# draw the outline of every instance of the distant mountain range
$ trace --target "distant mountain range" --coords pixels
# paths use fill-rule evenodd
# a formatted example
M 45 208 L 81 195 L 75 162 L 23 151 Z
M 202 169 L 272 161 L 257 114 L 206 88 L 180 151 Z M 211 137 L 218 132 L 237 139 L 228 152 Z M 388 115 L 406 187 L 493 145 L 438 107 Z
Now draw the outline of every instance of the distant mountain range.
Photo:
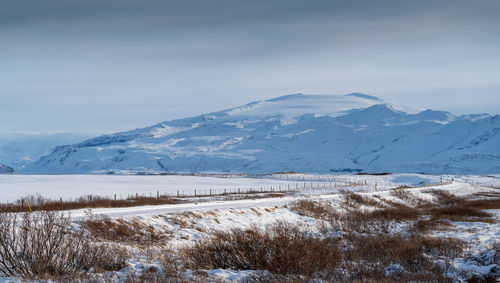
M 9 133 L 11 134 L 1 133 L 0 136 L 0 163 L 10 167 L 18 169 L 40 158 L 40 157 L 51 153 L 56 146 L 75 143 L 95 136 L 88 133 Z
M 93 174 L 116 173 L 263 173 L 292 171 L 318 173 L 359 172 L 404 172 L 468 174 L 500 173 L 500 119 L 498 115 L 481 114 L 457 116 L 447 112 L 430 110 L 420 111 L 388 103 L 379 98 L 359 93 L 344 95 L 312 95 L 294 94 L 194 117 L 164 122 L 149 127 L 93 138 L 71 145 L 58 146 L 49 154 L 15 171 L 22 174 Z
M 15 170 L 12 168 L 8 166 L 1 164 L 0 165 L 0 174 L 10 174 L 15 173 Z

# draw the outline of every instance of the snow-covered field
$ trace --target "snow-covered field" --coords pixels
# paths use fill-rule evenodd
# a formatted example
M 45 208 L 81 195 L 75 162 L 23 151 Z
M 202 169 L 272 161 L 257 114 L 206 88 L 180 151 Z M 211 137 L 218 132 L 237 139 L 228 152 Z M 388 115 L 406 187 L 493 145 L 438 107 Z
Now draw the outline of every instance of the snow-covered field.
M 230 193 L 239 190 L 244 191 L 252 189 L 260 189 L 269 190 L 273 187 L 277 189 L 295 185 L 298 181 L 289 181 L 277 179 L 245 178 L 236 177 L 226 178 L 190 176 L 131 176 L 109 175 L 0 175 L 0 202 L 11 202 L 25 196 L 39 194 L 45 198 L 69 200 L 70 197 L 75 198 L 86 195 L 95 195 L 113 197 L 115 193 L 118 198 L 125 198 L 129 195 L 139 194 L 155 195 L 158 190 L 161 194 L 176 195 L 178 190 L 181 195 L 192 195 L 196 190 L 199 195 L 213 190 L 213 194 L 223 192 L 225 188 Z
M 411 186 L 404 191 L 421 199 L 432 200 L 432 190 L 442 190 L 457 196 L 467 197 L 493 193 L 498 195 L 500 184 L 500 176 L 450 176 L 407 174 L 393 174 L 380 176 L 366 175 L 320 175 L 298 174 L 276 174 L 263 177 L 228 177 L 224 178 L 193 176 L 100 176 L 78 175 L 52 176 L 30 176 L 16 175 L 0 176 L 0 197 L 3 202 L 17 199 L 23 195 L 39 193 L 47 198 L 70 197 L 93 194 L 110 196 L 114 194 L 168 192 L 211 189 L 218 190 L 239 188 L 248 189 L 278 187 L 299 187 L 298 192 L 280 197 L 234 200 L 225 201 L 206 198 L 201 199 L 191 198 L 192 202 L 179 204 L 142 206 L 123 208 L 102 208 L 73 210 L 69 212 L 76 228 L 80 226 L 80 221 L 93 217 L 107 219 L 121 223 L 135 223 L 159 235 L 168 235 L 168 238 L 152 246 L 145 248 L 133 243 L 122 243 L 130 252 L 132 256 L 124 270 L 106 275 L 116 281 L 121 281 L 131 274 L 138 276 L 150 268 L 162 271 L 162 265 L 152 255 L 194 244 L 199 240 L 210 238 L 214 231 L 225 231 L 234 228 L 264 227 L 277 221 L 298 224 L 314 233 L 318 233 L 318 223 L 322 221 L 295 211 L 290 207 L 299 200 L 310 200 L 324 202 L 342 210 L 346 190 L 353 191 L 372 200 L 401 201 L 393 193 L 394 189 L 403 185 Z M 500 210 L 488 210 L 492 215 L 493 222 L 450 222 L 452 228 L 426 232 L 433 237 L 455 237 L 468 243 L 466 256 L 455 259 L 451 263 L 453 275 L 467 272 L 477 274 L 494 274 L 494 270 L 500 268 L 493 255 L 500 246 Z M 203 272 L 220 280 L 235 281 L 244 280 L 251 270 L 211 269 Z M 391 224 L 391 231 L 401 231 L 408 228 L 409 223 L 395 222 Z M 360 207 L 370 211 L 374 207 Z
M 391 198 L 390 193 L 392 189 L 402 185 L 418 186 L 407 190 L 418 195 L 425 191 L 435 189 L 448 191 L 456 196 L 466 196 L 470 194 L 495 190 L 489 187 L 500 187 L 500 175 L 493 178 L 489 177 L 471 176 L 454 177 L 444 176 L 445 180 L 453 177 L 453 183 L 438 183 L 441 177 L 436 175 L 398 174 L 381 176 L 325 175 L 310 175 L 294 174 L 286 177 L 280 174 L 274 178 L 288 178 L 292 180 L 282 183 L 273 178 L 267 179 L 243 178 L 227 178 L 166 176 L 168 178 L 185 180 L 184 186 L 203 187 L 205 183 L 196 183 L 211 180 L 215 186 L 226 186 L 230 187 L 235 184 L 243 186 L 244 182 L 252 183 L 270 187 L 290 183 L 297 184 L 294 179 L 306 180 L 306 189 L 301 189 L 294 195 L 275 198 L 249 199 L 230 201 L 206 201 L 183 204 L 165 205 L 157 205 L 121 208 L 103 208 L 91 210 L 95 214 L 101 214 L 116 218 L 123 217 L 152 217 L 168 213 L 183 213 L 189 211 L 199 211 L 249 209 L 254 207 L 265 208 L 279 207 L 296 201 L 300 199 L 311 199 L 334 200 L 339 201 L 341 197 L 341 191 L 349 190 L 368 195 L 378 195 L 382 197 Z M 312 180 L 330 180 L 328 178 L 339 180 L 345 180 L 349 179 L 354 182 L 360 182 L 360 185 L 345 187 L 322 187 L 323 183 Z M 85 209 L 69 211 L 76 220 L 86 217 Z M 248 225 L 262 221 L 262 216 L 242 222 Z M 104 176 L 94 176 L 76 175 L 80 178 L 90 177 L 89 179 L 97 180 Z M 434 185 L 421 185 L 422 180 L 427 180 L 427 184 L 437 181 Z M 139 177 L 133 176 L 141 181 L 152 176 L 143 176 Z M 66 176 L 55 176 L 57 180 Z M 478 186 L 479 182 L 488 186 Z M 361 181 L 367 179 L 368 185 Z M 286 221 L 286 217 L 278 217 Z M 375 189 L 374 183 L 377 183 L 377 189 Z M 313 188 L 307 187 L 311 185 L 315 186 Z M 174 189 L 176 184 L 171 184 Z M 109 183 L 103 183 L 102 187 Z M 116 178 L 123 178 L 122 175 Z M 324 184 L 331 184 L 325 181 Z M 249 184 L 248 188 L 253 188 Z
M 301 191 L 297 194 L 278 198 L 250 199 L 231 201 L 210 201 L 185 204 L 150 206 L 127 208 L 111 208 L 93 209 L 92 214 L 96 216 L 103 215 L 116 219 L 139 222 L 152 227 L 160 233 L 167 231 L 171 236 L 167 244 L 169 250 L 192 244 L 201 239 L 209 237 L 215 231 L 226 231 L 232 228 L 248 228 L 254 225 L 261 227 L 280 221 L 297 224 L 312 231 L 317 231 L 317 219 L 302 215 L 290 210 L 290 205 L 300 200 L 324 201 L 340 207 L 343 199 L 342 189 L 336 188 L 323 189 L 320 187 Z M 323 175 L 275 175 L 266 179 L 245 179 L 252 182 L 275 182 L 277 178 L 290 181 L 307 181 L 317 186 L 319 182 L 329 183 L 333 179 L 337 180 L 348 179 L 352 182 L 359 182 L 358 186 L 347 188 L 355 191 L 364 196 L 396 201 L 397 199 L 391 193 L 394 188 L 403 184 L 419 186 L 406 189 L 407 192 L 423 199 L 430 198 L 429 191 L 433 189 L 447 191 L 454 195 L 463 196 L 489 192 L 498 192 L 500 181 L 499 177 L 463 176 L 430 176 L 410 174 L 402 174 L 381 176 Z M 472 222 L 453 222 L 454 228 L 430 233 L 440 237 L 456 237 L 469 243 L 467 257 L 456 259 L 452 264 L 456 272 L 473 272 L 479 274 L 487 274 L 499 266 L 494 263 L 485 264 L 476 262 L 478 258 L 489 252 L 493 253 L 500 243 L 500 211 L 492 210 L 496 223 Z M 238 271 L 223 269 L 207 270 L 208 274 L 222 280 L 235 281 L 243 280 L 250 271 Z M 140 273 L 152 263 L 140 257 L 128 269 Z M 71 211 L 72 218 L 76 221 L 88 218 L 88 211 L 82 209 Z M 391 229 L 404 229 L 406 223 L 395 223 Z M 192 181 L 205 180 L 201 178 L 191 178 Z M 245 180 L 238 178 L 238 182 Z M 377 189 L 373 186 L 377 182 Z
M 448 182 L 452 180 L 488 186 L 500 186 L 500 175 L 487 177 L 480 176 L 421 175 L 417 174 L 394 174 L 382 176 L 364 175 L 333 175 L 299 174 L 276 174 L 257 177 L 242 177 L 229 175 L 225 177 L 167 175 L 163 176 L 133 176 L 111 175 L 0 175 L 0 202 L 11 202 L 25 196 L 39 194 L 46 198 L 67 200 L 86 195 L 96 195 L 112 197 L 116 194 L 118 198 L 125 198 L 129 195 L 142 194 L 147 196 L 159 193 L 175 196 L 178 190 L 181 195 L 193 195 L 196 189 L 198 194 L 207 194 L 211 189 L 214 194 L 225 191 L 230 192 L 254 190 L 282 190 L 299 188 L 303 194 L 320 194 L 331 189 L 336 190 L 340 187 L 355 184 L 357 189 L 373 190 L 376 183 L 379 189 L 396 187 L 401 185 L 420 186 Z

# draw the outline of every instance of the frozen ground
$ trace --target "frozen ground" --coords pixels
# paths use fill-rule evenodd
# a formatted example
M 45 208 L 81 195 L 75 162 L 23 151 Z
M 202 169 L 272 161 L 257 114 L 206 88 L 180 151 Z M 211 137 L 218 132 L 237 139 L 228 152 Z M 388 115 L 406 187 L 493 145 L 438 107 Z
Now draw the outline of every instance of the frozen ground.
M 174 195 L 178 192 L 185 195 L 193 195 L 196 189 L 198 194 L 204 194 L 212 190 L 214 194 L 227 190 L 227 192 L 236 192 L 239 187 L 242 192 L 253 189 L 276 190 L 284 190 L 290 188 L 298 188 L 305 194 L 321 194 L 336 187 L 359 183 L 358 190 L 366 185 L 365 189 L 374 188 L 375 184 L 381 189 L 404 185 L 417 186 L 429 185 L 452 180 L 488 186 L 500 186 L 500 176 L 466 176 L 436 175 L 402 174 L 394 174 L 382 176 L 364 175 L 326 175 L 304 174 L 275 174 L 251 178 L 228 175 L 224 177 L 187 176 L 174 175 L 160 176 L 85 175 L 0 175 L 0 202 L 11 202 L 25 196 L 39 194 L 46 198 L 66 200 L 86 195 L 96 195 L 112 197 L 116 194 L 118 198 L 124 198 L 137 193 L 147 195 L 155 195 L 158 190 L 161 194 Z
M 34 195 L 39 194 L 46 198 L 57 199 L 61 197 L 66 200 L 86 195 L 96 195 L 112 197 L 117 193 L 117 198 L 125 198 L 136 193 L 155 196 L 157 191 L 163 194 L 174 195 L 179 191 L 182 195 L 194 194 L 195 189 L 198 194 L 207 193 L 211 188 L 215 194 L 224 190 L 231 191 L 257 189 L 282 188 L 294 185 L 298 182 L 275 179 L 247 178 L 230 177 L 226 178 L 187 176 L 131 176 L 109 175 L 0 175 L 0 202 L 11 202 L 27 195 Z
M 189 176 L 99 176 L 77 175 L 55 176 L 0 176 L 0 196 L 3 201 L 16 199 L 27 194 L 39 193 L 45 197 L 74 197 L 90 194 L 111 195 L 115 193 L 146 193 L 159 191 L 194 190 L 236 188 L 251 188 L 284 186 L 299 187 L 299 191 L 282 197 L 223 201 L 191 198 L 192 203 L 121 208 L 97 208 L 90 211 L 85 209 L 69 211 L 76 228 L 80 221 L 90 217 L 108 217 L 113 220 L 139 224 L 152 228 L 158 234 L 168 235 L 168 239 L 159 246 L 144 249 L 134 244 L 125 244 L 133 256 L 126 269 L 111 275 L 117 282 L 123 280 L 128 273 L 140 274 L 152 266 L 161 269 L 161 264 L 151 260 L 151 253 L 161 253 L 163 249 L 175 250 L 180 247 L 193 244 L 198 240 L 209 237 L 216 231 L 226 231 L 232 228 L 247 228 L 254 224 L 260 227 L 280 221 L 291 223 L 297 223 L 315 233 L 318 228 L 318 219 L 300 214 L 290 209 L 290 205 L 302 199 L 325 201 L 340 209 L 343 198 L 342 190 L 351 190 L 364 196 L 393 201 L 399 200 L 391 193 L 393 189 L 404 185 L 411 186 L 407 191 L 421 199 L 432 199 L 431 190 L 435 189 L 447 191 L 454 195 L 465 196 L 481 193 L 499 192 L 500 184 L 500 176 L 451 176 L 407 174 L 397 174 L 380 176 L 366 175 L 320 175 L 298 174 L 277 174 L 256 178 L 231 177 L 227 178 Z M 467 256 L 453 260 L 454 272 L 474 272 L 478 274 L 488 274 L 500 266 L 491 260 L 491 255 L 500 245 L 500 211 L 491 209 L 495 223 L 475 222 L 455 222 L 450 229 L 430 232 L 430 235 L 441 237 L 455 237 L 468 241 Z M 229 281 L 242 281 L 252 270 L 237 271 L 225 269 L 206 270 L 207 274 L 216 278 Z M 405 227 L 405 223 L 395 223 L 391 229 L 397 230 Z
M 284 179 L 290 181 L 309 181 L 316 188 L 307 188 L 293 195 L 275 198 L 251 199 L 232 201 L 209 201 L 186 204 L 151 206 L 125 208 L 95 209 L 91 211 L 94 216 L 105 215 L 110 218 L 137 222 L 153 227 L 159 233 L 169 233 L 169 239 L 166 245 L 170 250 L 192 244 L 200 239 L 208 237 L 215 231 L 226 231 L 232 228 L 247 228 L 254 224 L 260 227 L 280 221 L 291 223 L 297 223 L 313 232 L 318 230 L 317 220 L 290 210 L 290 205 L 301 199 L 326 201 L 340 208 L 343 198 L 341 190 L 353 190 L 365 196 L 398 201 L 391 193 L 392 189 L 403 184 L 418 186 L 406 190 L 414 195 L 424 199 L 431 199 L 430 190 L 435 189 L 444 190 L 458 196 L 466 196 L 479 193 L 498 192 L 500 182 L 498 177 L 464 176 L 429 176 L 410 174 L 404 174 L 381 176 L 361 176 L 301 175 L 271 175 L 268 179 L 257 179 L 262 182 L 278 179 Z M 456 237 L 469 243 L 467 256 L 453 261 L 455 272 L 474 272 L 478 274 L 487 274 L 499 265 L 493 262 L 485 263 L 478 260 L 495 251 L 500 243 L 500 214 L 498 210 L 492 210 L 496 223 L 472 222 L 456 222 L 451 229 L 430 233 L 439 237 Z M 210 276 L 229 281 L 241 281 L 252 271 L 238 271 L 217 269 L 206 271 Z M 128 269 L 140 274 L 145 267 L 152 264 L 138 254 L 137 258 Z M 343 180 L 360 184 L 347 188 L 322 188 L 321 184 L 329 184 L 334 179 L 339 182 Z M 70 212 L 74 220 L 78 221 L 88 217 L 89 210 L 75 210 Z M 392 229 L 398 230 L 406 224 L 402 223 L 395 225 Z M 118 278 L 123 275 L 117 274 Z

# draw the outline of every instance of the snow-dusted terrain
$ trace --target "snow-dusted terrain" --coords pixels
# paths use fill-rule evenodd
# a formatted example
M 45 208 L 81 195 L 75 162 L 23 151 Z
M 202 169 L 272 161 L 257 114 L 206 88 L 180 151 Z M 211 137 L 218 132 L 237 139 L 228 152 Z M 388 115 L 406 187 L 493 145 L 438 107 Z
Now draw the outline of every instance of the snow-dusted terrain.
M 168 233 L 170 237 L 166 246 L 174 250 L 191 245 L 202 239 L 211 237 L 215 231 L 225 231 L 236 228 L 264 227 L 279 221 L 295 224 L 318 234 L 318 220 L 291 210 L 290 205 L 300 200 L 324 201 L 331 204 L 338 210 L 342 207 L 344 189 L 329 188 L 322 190 L 304 190 L 298 193 L 283 197 L 229 201 L 211 201 L 169 205 L 143 206 L 128 208 L 98 208 L 91 211 L 92 216 L 103 216 L 120 221 L 132 221 L 154 228 L 155 234 Z M 500 176 L 483 177 L 479 176 L 437 176 L 402 174 L 381 176 L 358 176 L 346 175 L 342 176 L 360 184 L 347 189 L 358 193 L 365 197 L 394 201 L 398 201 L 392 190 L 402 184 L 411 184 L 420 183 L 417 187 L 406 189 L 406 192 L 423 199 L 432 199 L 430 192 L 434 190 L 446 191 L 456 196 L 465 197 L 483 193 L 497 193 L 500 186 Z M 473 222 L 451 222 L 451 228 L 431 232 L 432 237 L 456 237 L 465 240 L 468 244 L 467 256 L 457 258 L 451 263 L 453 270 L 447 271 L 457 275 L 467 273 L 480 275 L 495 273 L 499 266 L 498 262 L 480 261 L 487 256 L 493 256 L 499 246 L 500 230 L 500 214 L 498 210 L 491 210 L 495 223 Z M 214 269 L 206 272 L 214 278 L 226 282 L 244 282 L 251 270 Z M 120 281 L 124 273 L 131 272 L 141 273 L 152 265 L 162 268 L 160 264 L 152 262 L 138 253 L 135 259 L 130 261 L 131 266 L 116 275 L 115 280 Z M 338 175 L 294 175 L 272 177 L 293 180 L 322 180 L 327 183 L 330 178 L 339 178 Z M 89 210 L 81 209 L 70 211 L 74 222 L 89 218 Z M 390 233 L 401 232 L 408 228 L 408 223 L 393 223 Z M 203 179 L 188 177 L 196 187 Z M 373 183 L 379 184 L 376 189 Z M 365 206 L 364 209 L 374 209 Z M 426 182 L 425 187 L 421 182 Z
M 90 139 L 77 144 L 57 147 L 52 153 L 16 171 L 28 174 L 81 174 L 155 172 L 197 173 L 202 172 L 262 173 L 291 171 L 317 173 L 366 172 L 398 172 L 462 174 L 500 173 L 500 119 L 498 115 L 473 115 L 455 116 L 448 112 L 428 110 L 420 111 L 387 103 L 378 98 L 358 93 L 346 95 L 309 95 L 295 94 L 252 103 L 239 107 L 189 118 L 165 122 L 149 127 Z
M 0 202 L 11 202 L 28 195 L 40 195 L 46 198 L 67 200 L 87 195 L 96 195 L 110 197 L 125 198 L 130 195 L 138 194 L 147 196 L 151 195 L 155 196 L 157 192 L 164 194 L 175 196 L 178 190 L 181 195 L 193 195 L 196 189 L 198 194 L 208 194 L 211 189 L 214 194 L 222 191 L 233 192 L 239 189 L 243 192 L 252 189 L 270 190 L 272 186 L 277 189 L 280 187 L 284 188 L 295 184 L 299 181 L 288 181 L 276 179 L 248 178 L 223 178 L 188 176 L 124 176 L 102 175 L 0 175 Z
M 72 144 L 94 136 L 88 133 L 8 133 L 10 134 L 2 133 L 0 135 L 0 162 L 7 166 L 17 169 L 21 168 L 27 164 L 35 161 L 41 157 L 50 153 L 57 146 L 68 144 Z
M 4 164 L 0 164 L 0 174 L 10 174 L 15 172 L 14 169 L 9 166 L 3 165 Z
M 344 212 L 346 192 L 357 192 L 362 197 L 387 204 L 404 202 L 395 193 L 395 189 L 405 185 L 405 193 L 423 200 L 435 200 L 434 191 L 439 190 L 466 199 L 472 197 L 498 196 L 500 185 L 500 175 L 481 176 L 477 175 L 431 175 L 409 174 L 369 175 L 287 174 L 274 174 L 256 177 L 227 176 L 223 177 L 177 176 L 47 175 L 0 175 L 0 199 L 6 202 L 27 194 L 41 193 L 43 197 L 56 198 L 61 196 L 74 198 L 85 194 L 97 194 L 110 196 L 115 193 L 153 193 L 157 190 L 164 192 L 210 188 L 215 190 L 230 189 L 236 187 L 247 188 L 278 186 L 294 188 L 299 183 L 298 190 L 274 197 L 224 200 L 207 197 L 190 197 L 186 203 L 115 208 L 101 208 L 70 210 L 65 212 L 71 216 L 73 229 L 84 229 L 85 222 L 93 219 L 99 223 L 117 223 L 123 227 L 136 227 L 140 237 L 157 236 L 151 243 L 139 244 L 134 240 L 98 238 L 99 241 L 115 242 L 128 251 L 125 267 L 115 271 L 93 274 L 97 281 L 121 282 L 132 276 L 140 276 L 152 271 L 159 276 L 165 272 L 164 262 L 159 259 L 168 251 L 174 253 L 180 249 L 191 246 L 203 239 L 209 239 L 215 233 L 237 228 L 266 227 L 279 221 L 297 225 L 318 237 L 322 237 L 321 227 L 322 220 L 293 210 L 293 205 L 302 200 L 326 203 L 336 210 Z M 439 239 L 455 237 L 466 242 L 466 251 L 463 255 L 448 259 L 446 275 L 459 281 L 472 276 L 495 276 L 500 266 L 496 258 L 500 244 L 500 214 L 498 209 L 490 209 L 491 218 L 487 221 L 448 221 L 438 229 L 427 231 L 425 235 Z M 221 282 L 246 282 L 256 270 L 235 270 L 227 268 L 215 268 L 199 271 L 209 276 L 204 280 L 217 280 Z M 409 233 L 410 224 L 405 221 L 390 221 L 388 235 Z M 360 206 L 355 209 L 370 211 L 381 207 Z M 10 282 L 18 278 L 0 278 L 0 282 L 4 279 Z M 191 271 L 183 271 L 187 281 Z

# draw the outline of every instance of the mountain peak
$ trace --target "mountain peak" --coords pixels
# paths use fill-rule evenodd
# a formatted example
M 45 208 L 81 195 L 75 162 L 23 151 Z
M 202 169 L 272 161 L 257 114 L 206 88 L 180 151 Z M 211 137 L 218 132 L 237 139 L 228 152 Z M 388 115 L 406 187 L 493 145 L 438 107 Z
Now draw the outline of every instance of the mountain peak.
M 310 114 L 335 117 L 344 114 L 348 111 L 354 109 L 364 109 L 379 104 L 384 104 L 383 100 L 376 97 L 360 93 L 353 93 L 345 95 L 330 95 L 308 94 L 297 93 L 282 96 L 262 101 L 253 102 L 243 106 L 225 110 L 224 113 L 230 116 L 256 116 L 260 117 L 273 116 L 298 117 L 306 114 Z
M 445 112 L 428 110 L 421 112 L 409 111 L 401 106 L 384 102 L 378 98 L 359 93 L 343 95 L 315 95 L 293 94 L 250 103 L 242 106 L 188 118 L 165 122 L 150 127 L 98 137 L 77 144 L 58 147 L 51 153 L 20 169 L 21 173 L 53 173 L 158 172 L 197 173 L 206 172 L 266 173 L 291 171 L 320 173 L 358 170 L 388 172 L 469 173 L 493 173 L 498 171 L 499 120 L 495 118 L 489 119 L 467 118 L 455 119 Z

